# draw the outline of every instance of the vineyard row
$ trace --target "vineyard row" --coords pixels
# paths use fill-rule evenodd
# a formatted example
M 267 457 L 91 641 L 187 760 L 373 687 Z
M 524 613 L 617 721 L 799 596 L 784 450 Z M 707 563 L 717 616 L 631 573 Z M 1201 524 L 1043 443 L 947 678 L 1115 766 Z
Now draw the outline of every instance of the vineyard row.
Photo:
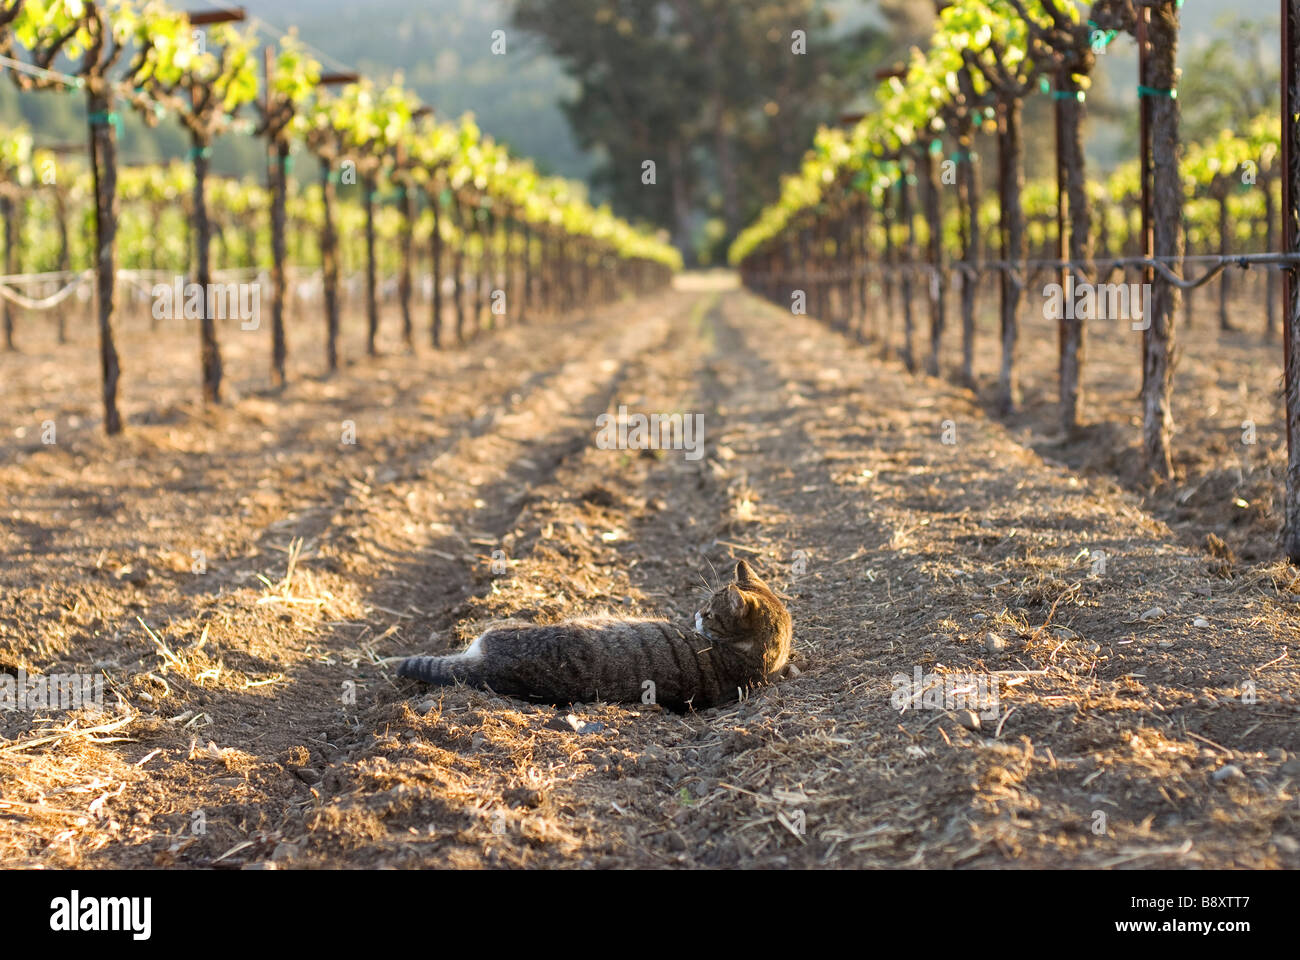
M 442 121 L 398 80 L 382 88 L 354 75 L 328 74 L 291 31 L 259 53 L 256 31 L 234 27 L 242 12 L 191 17 L 155 0 L 0 0 L 0 61 L 18 87 L 84 95 L 88 122 L 88 171 L 61 175 L 58 154 L 72 152 L 65 144 L 39 150 L 26 130 L 0 134 L 0 202 L 6 245 L 5 338 L 14 345 L 13 301 L 32 301 L 13 291 L 24 267 L 54 267 L 71 285 L 83 237 L 94 274 L 105 430 L 115 435 L 123 426 L 117 403 L 120 364 L 114 325 L 119 258 L 152 269 L 175 263 L 202 292 L 214 289 L 214 239 L 229 262 L 230 226 L 242 226 L 245 258 L 270 264 L 271 382 L 282 386 L 286 376 L 285 310 L 292 210 L 296 262 L 318 261 L 323 275 L 323 336 L 330 369 L 338 365 L 341 261 L 345 247 L 359 241 L 366 279 L 368 350 L 376 353 L 382 239 L 396 240 L 404 332 L 413 343 L 412 289 L 419 234 L 433 278 L 428 337 L 435 347 L 445 346 L 442 276 L 450 275 L 457 342 L 469 334 L 468 275 L 504 279 L 512 320 L 646 292 L 666 284 L 681 258 L 663 239 L 589 203 L 582 185 L 541 174 L 480 131 L 469 115 L 455 124 Z M 152 125 L 169 116 L 184 128 L 191 144 L 185 164 L 136 172 L 118 163 L 121 111 L 130 108 Z M 264 138 L 267 154 L 266 188 L 219 179 L 211 174 L 212 143 L 231 133 Z M 220 403 L 223 373 L 216 320 L 208 303 L 197 321 L 204 402 Z M 51 205 L 55 236 L 37 238 L 24 257 L 23 223 L 30 203 Z M 293 147 L 307 152 L 318 175 L 314 189 L 294 192 Z M 122 194 L 141 203 L 144 221 L 121 215 Z M 167 216 L 183 216 L 182 228 L 170 235 L 162 226 Z M 262 218 L 266 231 L 248 229 L 253 217 Z
M 1232 278 L 1223 265 L 1257 263 L 1281 276 L 1288 449 L 1284 549 L 1300 563 L 1300 308 L 1295 266 L 1300 259 L 1300 83 L 1295 56 L 1300 0 L 1282 0 L 1282 117 L 1259 116 L 1245 131 L 1227 131 L 1211 142 L 1184 146 L 1179 137 L 1178 69 L 1179 0 L 960 0 L 941 11 L 928 49 L 915 49 L 906 67 L 882 73 L 876 109 L 847 131 L 821 129 L 799 172 L 784 181 L 779 199 L 736 239 L 730 254 L 748 287 L 776 301 L 868 334 L 873 289 L 890 305 L 895 283 L 900 289 L 904 327 L 901 357 L 911 370 L 919 366 L 912 309 L 913 285 L 924 285 L 929 313 L 928 373 L 937 374 L 951 290 L 959 292 L 963 342 L 962 378 L 969 384 L 979 275 L 992 273 L 998 282 L 1001 353 L 997 390 L 999 409 L 1009 413 L 1021 403 L 1017 366 L 1020 320 L 1029 287 L 1031 241 L 1062 289 L 1100 286 L 1125 267 L 1138 268 L 1144 291 L 1141 401 L 1145 470 L 1155 481 L 1172 477 L 1172 389 L 1180 292 L 1219 277 L 1222 325 Z M 1099 57 L 1122 35 L 1134 37 L 1139 51 L 1140 158 L 1101 183 L 1088 175 L 1083 139 L 1086 94 Z M 1059 314 L 1059 420 L 1067 436 L 1078 432 L 1085 403 L 1081 386 L 1087 310 Z M 1055 107 L 1057 177 L 1055 184 L 1024 184 L 1024 101 L 1040 92 L 1051 96 Z M 983 135 L 996 143 L 996 194 L 992 219 L 982 194 L 977 141 Z M 952 183 L 956 209 L 945 212 L 945 183 Z M 1279 298 L 1275 279 L 1266 293 L 1271 305 Z M 1189 253 L 1211 256 L 1208 264 L 1186 259 Z

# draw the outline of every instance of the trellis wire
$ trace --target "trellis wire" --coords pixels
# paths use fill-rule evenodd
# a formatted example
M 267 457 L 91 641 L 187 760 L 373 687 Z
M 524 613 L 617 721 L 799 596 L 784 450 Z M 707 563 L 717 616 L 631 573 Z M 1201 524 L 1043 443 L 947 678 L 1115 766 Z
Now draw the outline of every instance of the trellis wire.
M 1098 258 L 1090 261 L 1091 267 L 1109 267 L 1108 274 L 1117 269 L 1142 267 L 1154 269 L 1173 285 L 1185 290 L 1198 288 L 1216 277 L 1227 268 L 1235 266 L 1244 270 L 1256 266 L 1283 271 L 1300 262 L 1300 253 L 1275 252 L 1223 256 L 1219 255 L 1201 255 L 1181 257 L 1140 257 Z M 1047 259 L 1028 259 L 1017 263 L 1001 260 L 987 260 L 974 264 L 963 261 L 951 261 L 940 267 L 925 261 L 912 261 L 897 263 L 877 263 L 820 272 L 804 272 L 796 274 L 773 274 L 756 271 L 755 275 L 779 281 L 841 281 L 871 274 L 884 270 L 907 271 L 934 276 L 949 272 L 975 277 L 992 272 L 1007 273 L 1019 288 L 1025 288 L 1021 267 L 1035 271 L 1047 268 L 1055 270 L 1069 269 L 1086 281 L 1089 276 L 1088 265 L 1071 260 Z M 1169 263 L 1198 263 L 1211 265 L 1204 275 L 1194 280 L 1184 279 L 1168 268 Z

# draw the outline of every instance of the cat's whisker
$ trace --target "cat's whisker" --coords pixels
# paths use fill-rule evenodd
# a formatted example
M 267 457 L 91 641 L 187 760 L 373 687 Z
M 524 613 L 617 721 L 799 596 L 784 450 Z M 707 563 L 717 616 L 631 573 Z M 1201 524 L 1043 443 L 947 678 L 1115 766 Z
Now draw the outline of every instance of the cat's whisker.
M 717 569 L 707 555 L 704 555 L 705 562 L 709 565 L 716 584 L 719 580 Z M 711 590 L 716 590 L 718 587 L 712 587 Z

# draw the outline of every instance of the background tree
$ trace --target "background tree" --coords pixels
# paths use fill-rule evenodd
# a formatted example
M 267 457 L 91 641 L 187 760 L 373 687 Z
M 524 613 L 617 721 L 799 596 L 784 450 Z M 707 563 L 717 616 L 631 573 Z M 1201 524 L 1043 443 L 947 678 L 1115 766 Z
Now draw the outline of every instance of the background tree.
M 1277 24 L 1253 20 L 1243 20 L 1234 9 L 1218 15 L 1210 38 L 1184 52 L 1179 92 L 1182 133 L 1189 143 L 1214 138 L 1225 129 L 1241 134 L 1261 112 L 1276 116 L 1280 109 L 1280 69 L 1276 63 L 1277 41 Z
M 820 0 L 762 0 L 741 4 L 725 0 L 515 0 L 514 23 L 541 38 L 579 84 L 579 94 L 565 107 L 568 119 L 582 147 L 597 150 L 605 158 L 592 175 L 593 188 L 609 198 L 618 214 L 668 227 L 679 250 L 692 250 L 702 219 L 715 214 L 722 229 L 706 239 L 705 255 L 710 258 L 773 197 L 780 174 L 794 168 L 819 124 L 834 121 L 842 108 L 864 88 L 887 43 L 885 34 L 873 25 L 833 38 L 828 5 Z M 655 186 L 643 183 L 643 163 L 655 161 Z

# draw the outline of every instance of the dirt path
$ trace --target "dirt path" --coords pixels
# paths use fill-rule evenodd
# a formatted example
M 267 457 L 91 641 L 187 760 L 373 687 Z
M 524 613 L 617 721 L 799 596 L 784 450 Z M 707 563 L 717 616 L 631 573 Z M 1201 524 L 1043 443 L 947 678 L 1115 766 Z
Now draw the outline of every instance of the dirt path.
M 904 376 L 806 318 L 793 318 L 734 289 L 696 289 L 537 329 L 505 329 L 460 351 L 349 369 L 337 381 L 299 381 L 283 399 L 252 396 L 204 420 L 178 408 L 115 448 L 87 433 L 0 461 L 0 669 L 103 671 L 117 728 L 14 751 L 12 745 L 105 718 L 0 712 L 0 855 L 7 864 L 118 866 L 813 866 L 1300 866 L 1300 778 L 1293 575 L 1282 566 L 1246 568 L 1229 579 L 1112 484 L 1049 466 L 954 390 Z M 683 717 L 648 706 L 587 705 L 567 711 L 392 679 L 388 657 L 457 648 L 486 620 L 510 614 L 551 621 L 588 608 L 686 616 L 741 556 L 790 596 L 800 674 L 731 706 Z M 623 405 L 631 411 L 704 414 L 706 455 L 597 447 L 596 415 Z M 916 670 L 925 684 L 993 682 L 979 731 L 959 704 L 921 695 L 900 712 Z M 356 424 L 356 444 L 340 443 L 344 420 Z

